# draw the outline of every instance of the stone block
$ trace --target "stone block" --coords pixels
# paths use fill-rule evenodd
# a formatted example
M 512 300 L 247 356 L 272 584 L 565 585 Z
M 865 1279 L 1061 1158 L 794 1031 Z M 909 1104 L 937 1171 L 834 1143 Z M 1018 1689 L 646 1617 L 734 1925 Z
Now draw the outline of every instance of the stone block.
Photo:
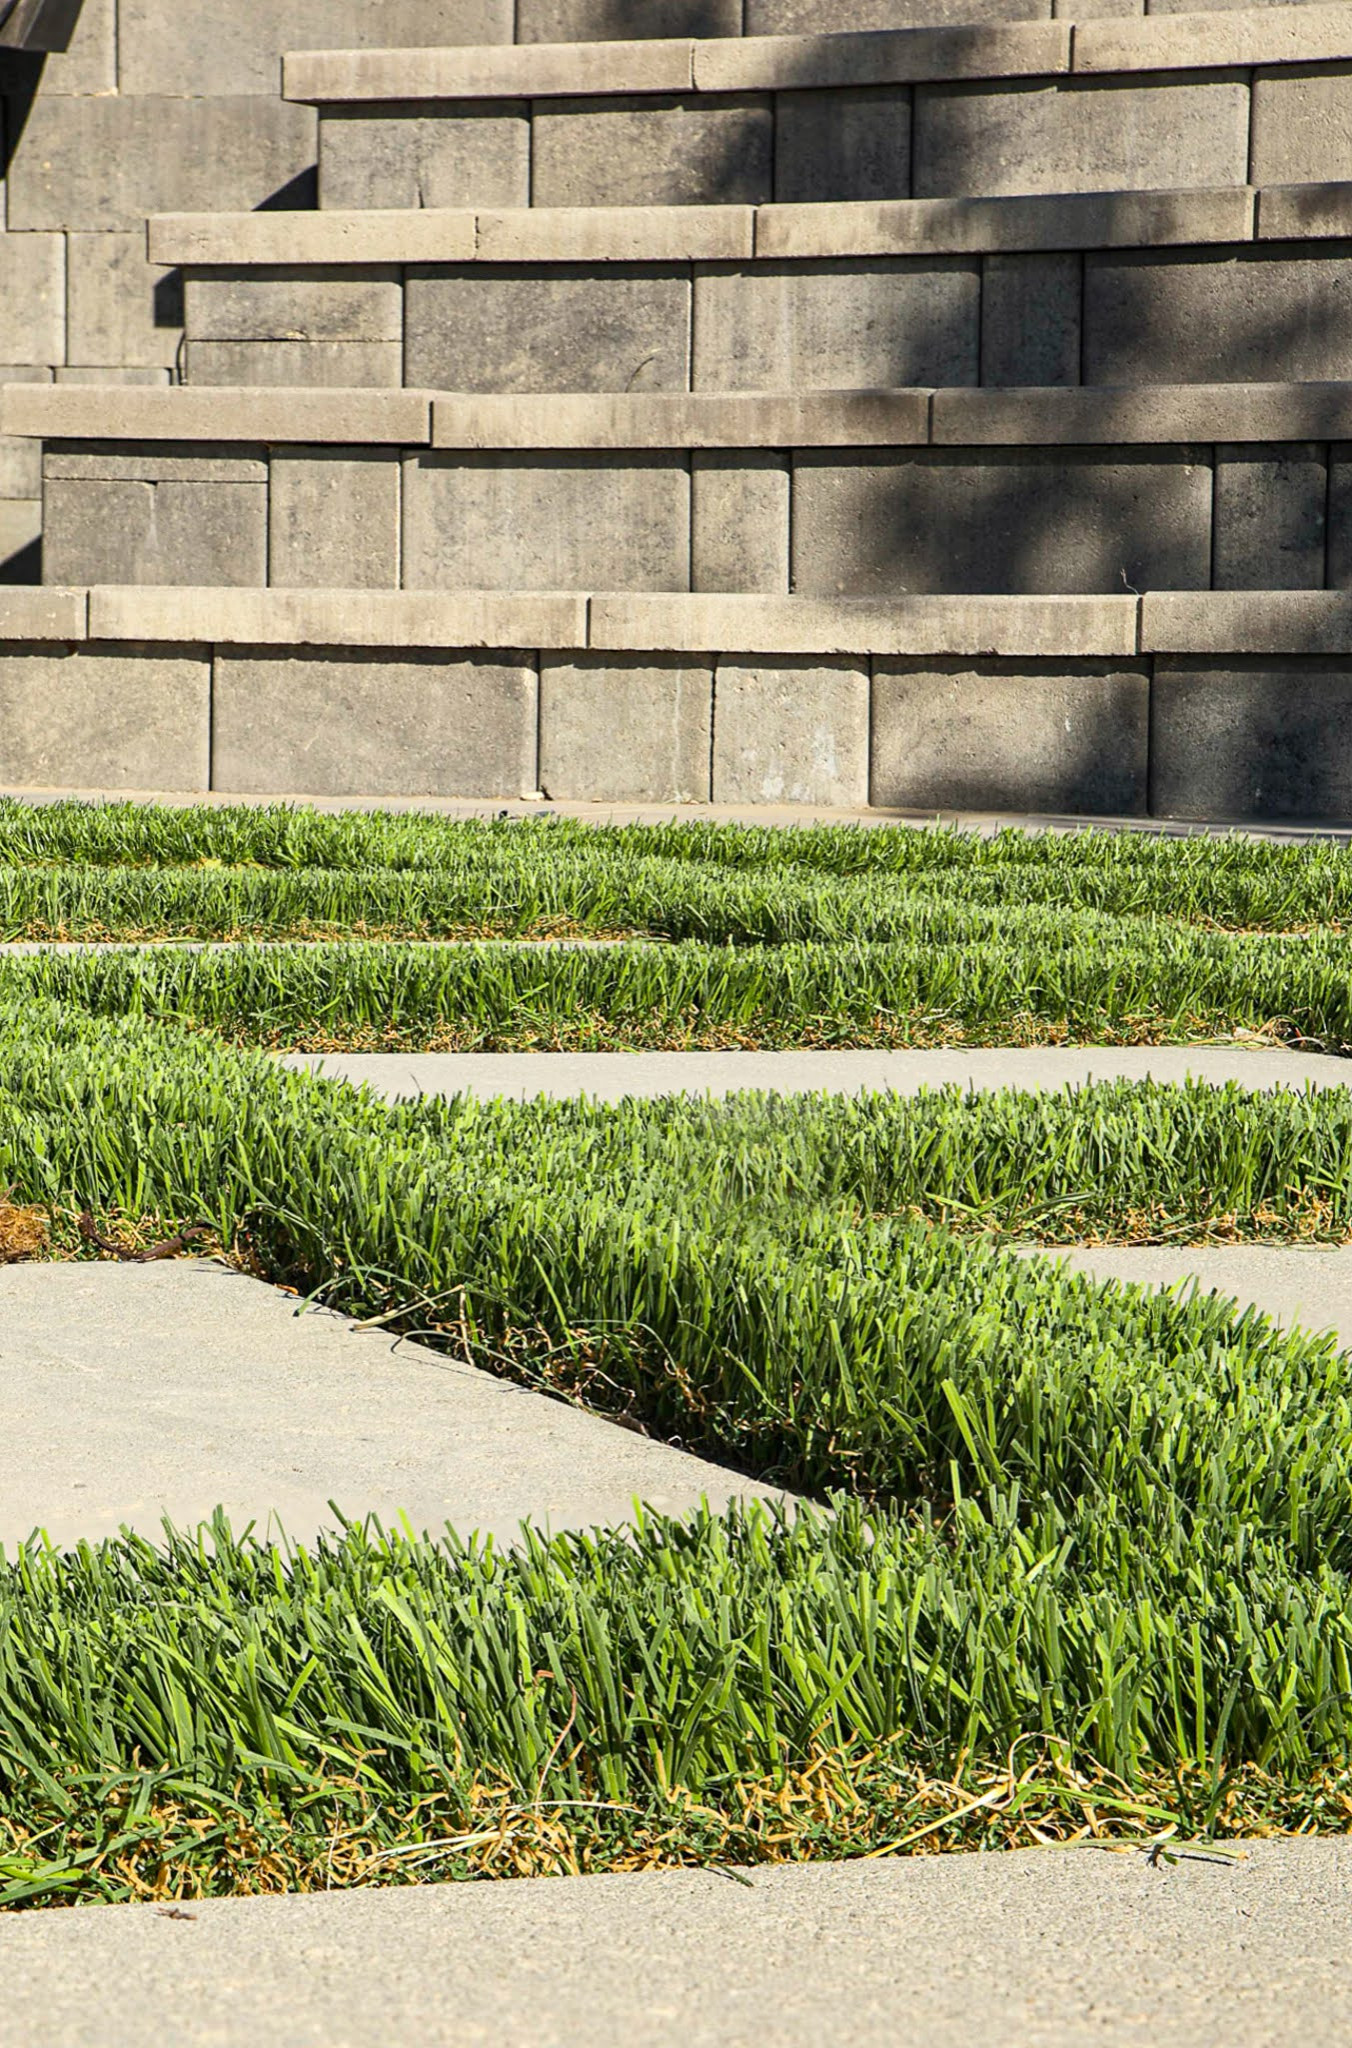
M 620 100 L 549 100 L 536 104 L 532 126 L 531 190 L 533 202 L 545 207 L 755 204 L 772 198 L 774 123 L 769 98 L 708 101 L 697 97 Z
M 1238 592 L 1148 592 L 1141 600 L 1140 646 L 1144 652 L 1178 654 L 1352 653 L 1352 597 L 1341 591 L 1262 591 Z
M 47 642 L 85 640 L 87 628 L 87 593 L 83 590 L 11 586 L 0 590 L 0 642 L 26 641 Z
M 136 230 L 148 215 L 169 208 L 258 208 L 306 173 L 316 160 L 316 119 L 311 109 L 258 98 L 177 99 L 127 96 L 38 98 L 12 154 L 8 172 L 8 224 L 11 229 Z
M 35 583 L 40 576 L 42 565 L 42 499 L 18 499 L 0 500 L 0 584 L 22 585 Z
M 1169 71 L 1195 68 L 1209 70 L 1335 60 L 1352 56 L 1352 24 L 1345 4 L 1253 5 L 1192 12 L 1165 19 L 1152 15 L 1142 19 L 1094 22 L 1076 32 L 1074 65 L 1077 72 Z
M 792 569 L 794 590 L 810 595 L 848 594 L 1121 592 L 1149 588 L 1205 588 L 1210 582 L 1212 477 L 1210 464 L 1189 450 L 1059 449 L 1049 453 L 995 448 L 980 451 L 933 449 L 895 457 L 883 451 L 852 461 L 810 452 L 796 457 L 793 486 Z
M 771 451 L 699 452 L 692 457 L 692 521 L 691 581 L 694 591 L 787 594 L 789 586 L 790 478 L 788 456 Z
M 748 36 L 817 35 L 971 22 L 971 0 L 745 0 L 745 31 Z M 1029 0 L 982 0 L 982 20 L 1019 20 L 1029 15 Z
M 1188 441 L 1324 440 L 1352 433 L 1352 388 L 1345 384 L 1194 384 L 1182 383 L 1071 389 L 1041 388 L 936 392 L 931 402 L 931 438 L 935 444 L 977 445 L 1112 443 L 1153 444 Z
M 54 233 L 0 233 L 0 360 L 21 363 L 61 362 L 66 356 L 66 270 L 64 237 Z
M 307 586 L 334 589 L 399 588 L 401 467 L 393 450 L 340 449 L 276 450 L 271 463 L 269 507 L 269 583 L 281 586 Z
M 906 198 L 910 184 L 911 124 L 910 95 L 903 90 L 863 88 L 850 91 L 799 91 L 778 93 L 775 100 L 774 197 L 777 202 L 806 204 L 881 201 Z
M 215 94 L 275 95 L 280 88 L 282 52 L 310 49 L 481 44 L 512 41 L 512 0 L 381 0 L 377 7 L 368 0 L 247 0 L 247 4 L 222 7 L 214 0 L 119 0 L 120 88 L 123 93 L 209 96 Z
M 42 447 L 40 442 L 17 436 L 0 436 L 0 500 L 40 500 L 42 486 Z M 11 383 L 50 384 L 52 371 L 44 366 L 0 366 L 0 389 Z
M 1181 245 L 1249 240 L 1253 231 L 1254 193 L 1245 187 L 1199 191 L 1107 192 L 857 202 L 828 207 L 776 205 L 759 209 L 756 221 L 756 253 L 762 257 L 795 257 L 977 252 L 1076 251 L 1092 248 Z
M 230 651 L 216 653 L 213 712 L 213 785 L 239 794 L 518 796 L 536 789 L 537 683 L 533 656 L 490 657 L 434 651 L 348 658 L 315 648 L 282 656 Z
M 367 51 L 331 49 L 316 54 L 290 53 L 284 60 L 283 88 L 285 98 L 325 105 L 347 102 L 371 105 L 400 101 L 440 102 L 489 99 L 496 101 L 601 95 L 685 93 L 693 86 L 692 45 L 688 39 L 630 40 L 619 38 L 578 46 L 558 41 L 527 48 L 524 43 L 451 49 L 395 48 Z
M 983 261 L 981 305 L 981 382 L 988 386 L 1073 386 L 1079 384 L 1081 346 L 1082 258 L 1076 253 L 988 254 Z
M 46 446 L 41 473 L 46 481 L 227 484 L 248 483 L 267 485 L 268 465 L 264 449 L 161 443 L 130 449 L 118 444 L 86 445 L 58 442 Z
M 540 788 L 555 801 L 640 802 L 705 802 L 709 801 L 713 684 L 712 663 L 638 656 L 544 655 L 540 662 Z
M 45 579 L 58 585 L 107 583 L 248 586 L 267 581 L 266 486 L 260 483 L 212 483 L 50 479 L 44 486 L 43 534 Z
M 185 348 L 186 379 L 190 385 L 201 387 L 281 387 L 325 390 L 394 389 L 402 385 L 402 348 L 397 342 L 263 341 L 190 341 Z
M 686 390 L 689 382 L 690 281 L 685 273 L 618 265 L 601 270 L 563 265 L 544 276 L 529 267 L 504 266 L 489 273 L 472 269 L 416 272 L 407 277 L 405 300 L 405 370 L 410 385 L 452 391 L 599 391 Z
M 1279 665 L 1224 657 L 1211 661 L 1155 664 L 1150 808 L 1155 815 L 1243 823 L 1288 821 L 1345 823 L 1352 812 L 1352 665 L 1288 660 Z
M 1298 68 L 1259 74 L 1253 84 L 1251 182 L 1265 187 L 1352 179 L 1352 68 L 1316 72 Z
M 403 510 L 404 582 L 408 588 L 490 590 L 689 589 L 691 481 L 684 455 L 556 454 L 411 456 L 405 466 Z
M 851 390 L 819 393 L 482 394 L 433 397 L 432 442 L 437 447 L 469 449 L 621 448 L 778 449 L 807 446 L 924 444 L 929 438 L 930 392 L 923 390 Z
M 388 209 L 526 207 L 530 201 L 530 120 L 525 101 L 486 107 L 467 101 L 429 107 L 417 102 L 394 102 L 379 108 L 338 106 L 324 111 L 319 128 L 319 195 L 321 208 Z
M 701 390 L 831 390 L 976 384 L 979 365 L 980 280 L 978 258 L 938 257 L 831 263 L 758 263 L 753 267 L 696 273 L 694 388 Z
M 1216 446 L 1213 564 L 1212 584 L 1216 589 L 1320 589 L 1325 582 L 1328 469 L 1324 447 L 1318 444 L 1293 442 L 1274 445 L 1254 443 Z
M 1145 668 L 1002 661 L 873 664 L 871 803 L 901 809 L 1001 810 L 1117 816 L 1141 814 L 1146 807 L 1150 687 Z
M 912 189 L 917 197 L 1129 190 L 1245 185 L 1248 159 L 1248 88 L 1246 80 L 1235 76 L 1210 79 L 1153 78 L 1148 84 L 1076 81 L 916 87 L 915 146 Z
M 76 386 L 134 386 L 163 389 L 170 385 L 171 373 L 170 368 L 129 365 L 82 365 L 78 366 L 57 366 L 54 375 L 56 384 Z
M 773 35 L 694 45 L 694 81 L 701 92 L 834 87 L 957 78 L 999 79 L 1064 73 L 1070 69 L 1070 30 L 1064 23 L 1026 21 L 1010 24 L 968 24 L 811 36 Z
M 182 339 L 183 299 L 181 276 L 174 270 L 147 262 L 145 230 L 138 233 L 73 233 L 68 236 L 68 355 L 72 366 L 116 365 L 162 369 L 175 367 Z
M 497 212 L 481 211 L 477 218 L 477 260 L 481 263 L 664 263 L 750 259 L 754 251 L 756 211 L 752 207 L 729 205 L 614 208 L 528 208 Z
M 58 651 L 50 647 L 10 645 L 0 652 L 0 782 L 9 787 L 57 788 L 77 781 L 82 788 L 101 791 L 202 792 L 208 787 L 210 748 L 210 664 L 203 651 L 170 647 L 88 645 Z
M 117 91 L 116 0 L 84 0 L 69 48 L 65 52 L 48 55 L 42 65 L 40 88 L 44 98 L 67 94 L 109 94 Z
M 1352 237 L 1352 181 L 1267 188 L 1256 195 L 1256 238 L 1262 241 L 1297 241 L 1308 238 Z
M 221 590 L 100 586 L 88 593 L 92 636 L 107 639 L 193 640 L 220 645 L 329 646 L 447 649 L 578 648 L 586 645 L 587 598 L 574 594 L 281 589 Z M 18 595 L 83 605 L 84 594 L 47 591 Z M 0 636 L 5 630 L 6 602 L 0 598 Z
M 192 341 L 368 343 L 402 343 L 402 272 L 396 267 L 371 268 L 355 273 L 338 267 L 318 266 L 290 269 L 278 266 L 249 269 L 195 270 L 185 279 L 185 321 Z
M 1118 656 L 1136 653 L 1139 603 L 1134 597 L 917 596 L 889 600 L 782 598 L 747 595 L 601 595 L 590 600 L 590 646 L 599 649 L 772 653 L 1064 656 Z
M 719 662 L 716 675 L 713 756 L 713 802 L 718 803 L 804 803 L 851 809 L 868 803 L 869 743 L 869 676 L 866 662 L 785 657 L 771 663 Z
M 523 44 L 586 42 L 606 42 L 623 37 L 738 36 L 741 31 L 742 0 L 645 0 L 642 8 L 633 6 L 632 0 L 517 0 L 517 40 Z
M 1173 259 L 1147 253 L 1086 256 L 1083 373 L 1086 384 L 1104 386 L 1200 382 L 1341 381 L 1352 377 L 1352 250 L 1335 244 L 1302 249 L 1276 244 L 1240 252 L 1202 251 Z
M 308 265 L 379 266 L 393 264 L 469 261 L 476 254 L 476 222 L 473 212 L 453 210 L 393 211 L 370 209 L 347 212 L 262 212 L 243 214 L 162 214 L 148 223 L 148 245 L 151 261 L 194 268 L 210 267 L 239 269 L 270 265 L 293 270 Z
M 430 401 L 424 392 L 383 393 L 314 391 L 269 398 L 253 390 L 42 389 L 13 387 L 0 394 L 0 424 L 6 432 L 53 440 L 155 442 L 236 441 L 406 444 L 426 441 L 430 430 Z

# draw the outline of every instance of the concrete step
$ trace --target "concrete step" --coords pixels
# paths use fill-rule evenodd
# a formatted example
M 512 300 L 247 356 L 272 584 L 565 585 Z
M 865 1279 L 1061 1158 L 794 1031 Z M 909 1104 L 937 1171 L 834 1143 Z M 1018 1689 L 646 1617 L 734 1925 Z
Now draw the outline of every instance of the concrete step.
M 165 217 L 150 224 L 153 260 L 183 269 L 191 385 L 402 386 L 467 392 L 802 390 L 907 386 L 1108 385 L 1352 378 L 1352 329 L 1342 311 L 1352 284 L 1352 184 L 1276 188 L 1019 197 L 846 206 L 366 212 Z
M 0 591 L 0 788 L 68 788 L 74 760 L 85 788 L 278 796 L 513 799 L 541 789 L 558 802 L 795 805 L 842 810 L 973 811 L 1312 824 L 1352 815 L 1352 592 L 1168 593 L 1145 597 L 917 598 L 872 603 L 759 597 L 115 588 Z

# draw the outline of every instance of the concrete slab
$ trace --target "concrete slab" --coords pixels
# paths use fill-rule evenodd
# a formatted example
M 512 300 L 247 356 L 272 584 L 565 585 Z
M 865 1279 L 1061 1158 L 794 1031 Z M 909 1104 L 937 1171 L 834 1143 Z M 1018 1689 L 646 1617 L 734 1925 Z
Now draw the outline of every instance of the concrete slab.
M 1310 1086 L 1321 1089 L 1352 1086 L 1352 1060 L 1276 1049 L 1237 1047 L 1084 1048 L 1036 1047 L 1021 1050 L 678 1052 L 460 1054 L 285 1055 L 283 1063 L 363 1086 L 388 1099 L 463 1092 L 511 1099 L 587 1097 L 608 1102 L 679 1094 L 724 1096 L 739 1090 L 852 1093 L 887 1090 L 910 1095 L 928 1087 L 1056 1089 L 1112 1078 L 1177 1082 L 1192 1077 L 1216 1084 L 1233 1081 L 1258 1092 Z
M 19 1914 L 0 1922 L 6 2048 L 136 2048 L 157 2037 L 190 2048 L 381 2048 L 402 2039 L 426 2048 L 603 2048 L 636 2040 L 662 2048 L 807 2048 L 846 2037 L 854 2048 L 1091 2048 L 1262 2048 L 1297 2039 L 1310 2048 L 1340 2048 L 1352 2034 L 1349 1914 L 1352 1909 L 1352 1842 L 1308 1840 L 1253 1843 L 1240 1863 L 1204 1859 L 1151 1868 L 1143 1855 L 1089 1847 L 756 1870 L 745 1886 L 716 1871 L 682 1871 L 204 1903 L 175 1918 L 148 1904 Z
M 351 1516 L 407 1517 L 417 1531 L 453 1526 L 513 1539 L 523 1517 L 555 1530 L 624 1522 L 637 1498 L 672 1514 L 738 1497 L 771 1497 L 773 1490 L 407 1342 L 319 1310 L 298 1316 L 296 1300 L 221 1266 L 203 1261 L 146 1266 L 38 1264 L 0 1267 L 0 1542 L 11 1547 L 41 1527 L 60 1545 L 114 1534 L 122 1524 L 157 1535 L 163 1514 L 191 1526 L 222 1504 L 238 1530 L 251 1520 L 302 1540 L 337 1522 L 330 1501 Z
M 1259 1308 L 1285 1326 L 1298 1326 L 1314 1334 L 1333 1331 L 1343 1349 L 1352 1348 L 1352 1247 L 1336 1246 L 1227 1245 L 1199 1247 L 1099 1247 L 1071 1250 L 1066 1261 L 1075 1270 L 1103 1280 L 1124 1280 L 1158 1288 L 1193 1281 L 1201 1291 L 1216 1293 Z

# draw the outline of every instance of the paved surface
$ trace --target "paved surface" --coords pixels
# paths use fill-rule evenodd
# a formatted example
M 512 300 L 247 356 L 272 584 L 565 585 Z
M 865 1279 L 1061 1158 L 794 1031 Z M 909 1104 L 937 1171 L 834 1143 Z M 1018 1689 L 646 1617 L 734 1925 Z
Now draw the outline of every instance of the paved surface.
M 1236 1245 L 1186 1248 L 1106 1247 L 1072 1251 L 1063 1255 L 1072 1268 L 1104 1280 L 1117 1279 L 1160 1287 L 1194 1279 L 1199 1287 L 1259 1307 L 1284 1325 L 1297 1325 L 1312 1332 L 1334 1331 L 1344 1349 L 1352 1349 L 1352 1247 Z
M 1352 2036 L 1352 1842 L 1256 1843 L 1241 1864 L 1193 1861 L 1151 1869 L 1143 1856 L 1083 1848 L 756 1871 L 750 1889 L 713 1871 L 506 1882 L 197 1905 L 192 1921 L 166 1919 L 151 1905 L 18 1914 L 0 1923 L 5 2048 L 135 2048 L 159 2038 L 179 2048 L 461 2048 L 490 2043 L 496 2048 L 818 2048 L 836 2040 L 860 2048 L 1256 2048 L 1341 2048 Z
M 681 1093 L 722 1095 L 746 1088 L 796 1093 L 818 1090 L 845 1093 L 889 1089 L 908 1094 L 948 1084 L 977 1088 L 1055 1089 L 1111 1077 L 1178 1081 L 1192 1075 L 1215 1083 L 1234 1080 L 1254 1089 L 1352 1086 L 1352 1061 L 1333 1056 L 1246 1047 L 1083 1048 L 1036 1047 L 1024 1050 L 599 1053 L 288 1055 L 285 1064 L 366 1085 L 387 1098 L 462 1092 L 515 1098 L 589 1096 L 605 1101 Z
M 272 1518 L 297 1539 L 334 1524 L 331 1499 L 350 1516 L 406 1514 L 418 1531 L 445 1525 L 512 1538 L 525 1516 L 555 1529 L 622 1522 L 636 1496 L 670 1513 L 772 1491 L 621 1428 L 379 1332 L 354 1333 L 351 1323 L 323 1311 L 296 1316 L 294 1299 L 208 1261 L 146 1266 L 39 1264 L 0 1267 L 0 1542 L 11 1546 L 41 1526 L 60 1544 L 114 1533 L 123 1522 L 157 1535 L 163 1513 L 191 1525 L 223 1504 L 237 1528 Z

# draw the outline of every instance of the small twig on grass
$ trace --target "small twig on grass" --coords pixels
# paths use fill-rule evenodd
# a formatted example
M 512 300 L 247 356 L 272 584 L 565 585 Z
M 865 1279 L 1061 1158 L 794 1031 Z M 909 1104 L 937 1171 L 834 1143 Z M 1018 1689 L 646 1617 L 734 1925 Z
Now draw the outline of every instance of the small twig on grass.
M 90 1211 L 83 1211 L 79 1217 L 78 1226 L 82 1240 L 109 1256 L 123 1262 L 134 1263 L 148 1263 L 173 1258 L 189 1250 L 195 1241 L 212 1235 L 211 1226 L 204 1224 L 189 1225 L 172 1237 L 141 1251 L 132 1250 L 99 1233 Z

